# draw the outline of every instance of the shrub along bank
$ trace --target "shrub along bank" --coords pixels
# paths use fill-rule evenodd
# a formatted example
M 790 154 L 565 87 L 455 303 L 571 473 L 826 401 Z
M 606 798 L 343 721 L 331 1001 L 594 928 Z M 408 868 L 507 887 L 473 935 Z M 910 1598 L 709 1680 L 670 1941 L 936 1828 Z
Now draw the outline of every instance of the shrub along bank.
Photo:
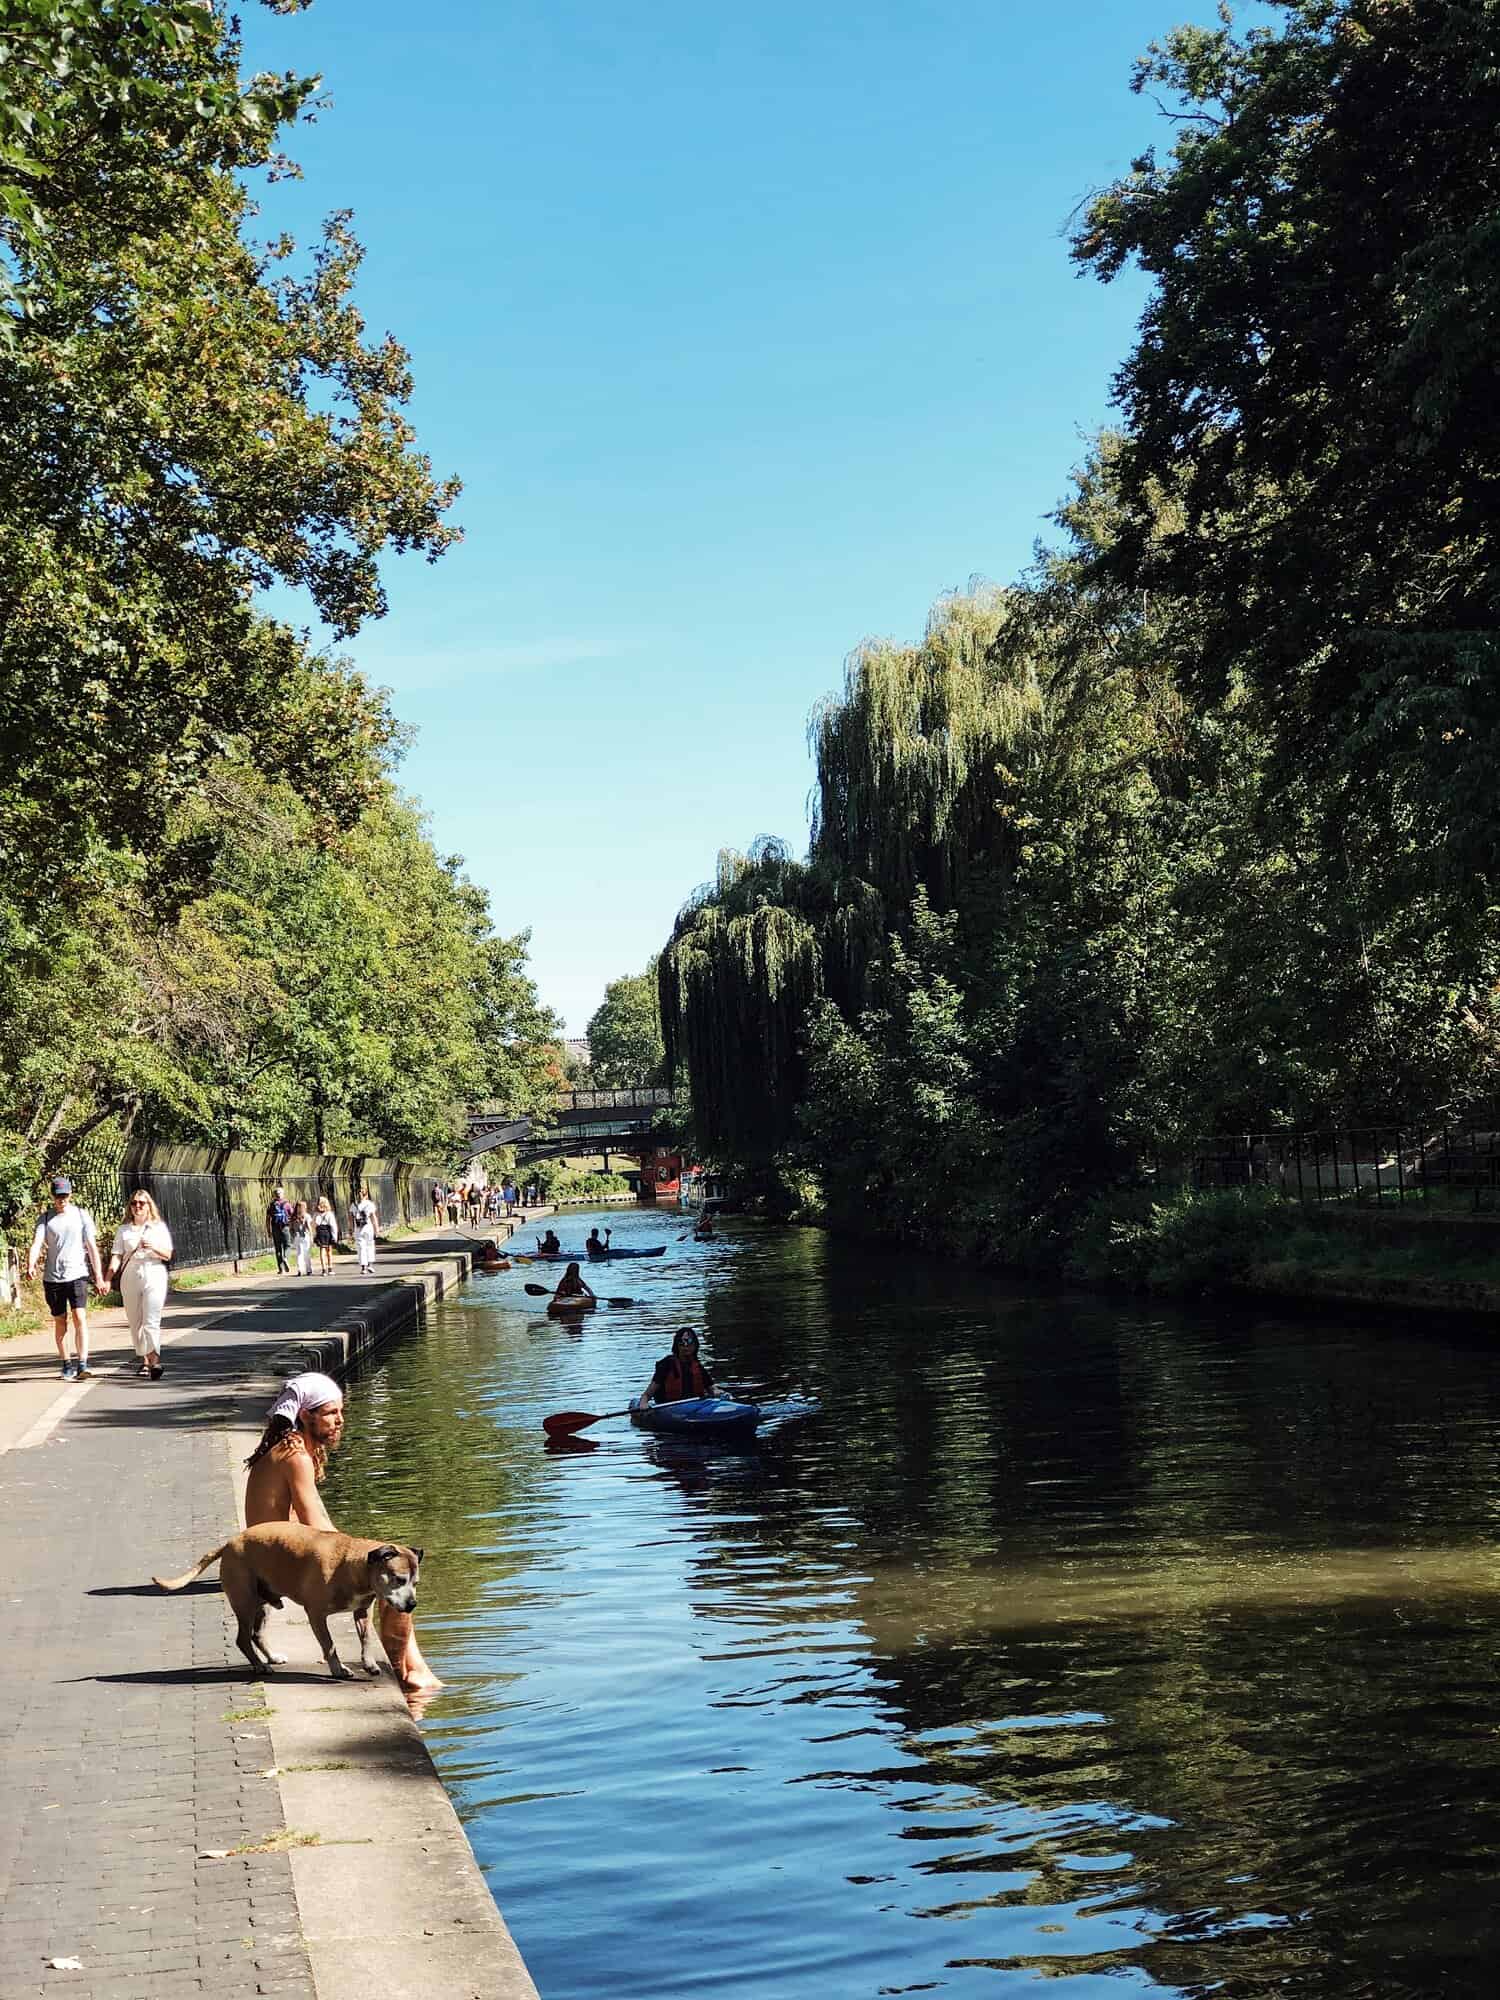
M 1454 1312 L 1500 1312 L 1500 1218 L 1454 1216 L 1406 1206 L 1308 1208 L 1261 1189 L 1200 1191 L 1182 1190 L 1160 1199 L 1139 1192 L 1101 1199 L 1080 1230 L 1067 1257 L 1067 1273 L 1081 1280 L 1165 1296 L 1194 1297 L 1248 1293 L 1304 1302 L 1338 1302 Z

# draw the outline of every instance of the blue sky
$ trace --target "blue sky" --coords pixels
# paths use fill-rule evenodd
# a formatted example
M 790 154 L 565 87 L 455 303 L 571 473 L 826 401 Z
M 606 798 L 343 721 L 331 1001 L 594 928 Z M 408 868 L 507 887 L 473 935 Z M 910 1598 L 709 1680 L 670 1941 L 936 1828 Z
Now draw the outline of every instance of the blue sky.
M 1144 294 L 1134 277 L 1105 289 L 1070 266 L 1064 236 L 1076 203 L 1169 129 L 1127 88 L 1131 59 L 1178 18 L 1212 18 L 1208 0 L 823 5 L 451 0 L 418 11 L 395 0 L 322 0 L 287 19 L 246 9 L 247 56 L 255 65 L 323 72 L 331 104 L 292 144 L 306 178 L 269 191 L 265 221 L 308 235 L 322 212 L 347 206 L 368 249 L 359 297 L 373 333 L 394 332 L 414 357 L 414 421 L 437 470 L 462 476 L 464 543 L 437 565 L 389 565 L 390 616 L 350 649 L 420 732 L 402 779 L 427 805 L 439 846 L 462 854 L 506 932 L 529 927 L 540 993 L 580 1033 L 608 978 L 641 968 L 720 849 L 768 832 L 806 843 L 806 716 L 863 637 L 914 638 L 940 592 L 1019 572 L 1099 422 Z

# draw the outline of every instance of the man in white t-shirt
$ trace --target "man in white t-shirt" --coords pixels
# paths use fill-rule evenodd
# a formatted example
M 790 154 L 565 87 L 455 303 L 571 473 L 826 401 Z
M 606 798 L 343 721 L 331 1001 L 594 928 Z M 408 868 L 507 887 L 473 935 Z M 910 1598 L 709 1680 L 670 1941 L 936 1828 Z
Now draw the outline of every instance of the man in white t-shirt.
M 72 1182 L 62 1175 L 52 1180 L 53 1214 L 39 1219 L 28 1256 L 27 1277 L 34 1277 L 38 1263 L 42 1261 L 44 1292 L 54 1325 L 54 1333 L 64 1381 L 90 1377 L 87 1305 L 90 1275 L 101 1293 L 106 1289 L 93 1216 L 72 1202 Z M 75 1357 L 70 1360 L 66 1351 L 66 1335 L 71 1320 L 74 1335 Z

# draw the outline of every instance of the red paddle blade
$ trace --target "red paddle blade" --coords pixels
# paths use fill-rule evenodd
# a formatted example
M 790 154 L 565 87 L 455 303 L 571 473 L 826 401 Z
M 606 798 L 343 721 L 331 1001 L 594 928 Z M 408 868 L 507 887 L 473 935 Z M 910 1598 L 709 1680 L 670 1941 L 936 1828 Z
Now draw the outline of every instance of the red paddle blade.
M 554 1437 L 567 1436 L 600 1420 L 598 1413 L 574 1411 L 564 1411 L 543 1418 L 543 1428 L 548 1435 Z
M 561 1437 L 607 1418 L 627 1416 L 632 1412 L 629 1408 L 601 1414 L 584 1412 L 557 1412 L 543 1419 L 543 1427 L 549 1437 Z

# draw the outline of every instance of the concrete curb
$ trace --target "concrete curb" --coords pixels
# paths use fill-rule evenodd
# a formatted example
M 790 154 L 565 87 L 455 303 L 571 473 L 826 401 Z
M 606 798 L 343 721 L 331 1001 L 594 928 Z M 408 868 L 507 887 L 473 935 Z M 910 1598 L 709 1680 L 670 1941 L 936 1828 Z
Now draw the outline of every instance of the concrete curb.
M 389 2000 L 537 2000 L 536 1989 L 499 1910 L 408 1706 L 391 1676 L 337 1683 L 329 1675 L 304 1616 L 290 1605 L 274 1619 L 274 1648 L 289 1655 L 286 1668 L 266 1676 L 263 1684 L 277 1780 L 288 1837 L 308 1837 L 289 1854 L 296 1904 L 319 2000 L 367 2000 L 372 1991 Z M 262 1362 L 268 1383 L 301 1369 L 317 1368 L 339 1377 L 394 1337 L 424 1324 L 429 1305 L 462 1285 L 474 1260 L 460 1252 L 402 1276 L 313 1336 L 281 1340 Z M 237 1520 L 243 1521 L 244 1461 L 262 1434 L 266 1398 L 257 1390 L 238 1398 L 224 1435 Z M 352 1663 L 352 1636 L 339 1618 L 334 1637 Z
M 288 1339 L 268 1359 L 268 1367 L 285 1375 L 307 1370 L 318 1370 L 340 1377 L 349 1366 L 367 1359 L 390 1340 L 407 1331 L 423 1328 L 430 1304 L 458 1288 L 470 1274 L 474 1259 L 462 1253 L 453 1257 L 439 1259 L 421 1271 L 389 1282 L 385 1289 L 334 1320 L 324 1332 Z

